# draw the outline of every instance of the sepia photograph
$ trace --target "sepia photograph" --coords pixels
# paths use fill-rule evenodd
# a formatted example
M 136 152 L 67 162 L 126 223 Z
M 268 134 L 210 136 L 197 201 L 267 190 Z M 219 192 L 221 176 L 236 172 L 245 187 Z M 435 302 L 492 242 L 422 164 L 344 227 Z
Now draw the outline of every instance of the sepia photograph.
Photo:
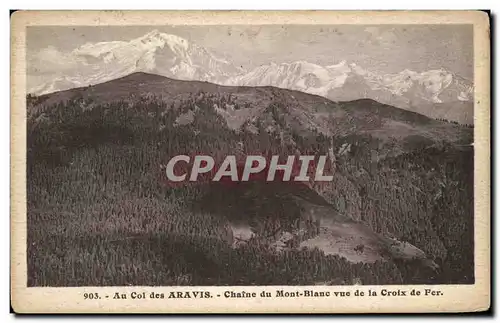
M 368 296 L 415 297 L 453 297 L 453 291 L 443 292 L 438 286 L 472 288 L 481 280 L 483 296 L 489 293 L 489 241 L 477 242 L 489 235 L 489 184 L 478 191 L 478 167 L 489 164 L 489 76 L 489 60 L 488 19 L 479 12 L 451 13 L 433 16 L 420 13 L 422 22 L 371 22 L 366 11 L 360 24 L 349 21 L 357 14 L 309 22 L 305 19 L 222 20 L 198 13 L 209 21 L 197 24 L 193 13 L 188 23 L 127 22 L 127 13 L 105 13 L 121 23 L 84 23 L 46 12 L 54 22 L 23 25 L 22 54 L 17 59 L 16 105 L 11 113 L 19 112 L 19 155 L 20 196 L 18 241 L 22 255 L 22 288 L 86 288 L 79 302 L 150 298 L 234 299 L 266 297 L 291 300 L 355 296 L 365 286 L 384 286 L 379 290 L 365 289 Z M 112 289 L 140 286 L 140 291 Z M 152 288 L 164 288 L 158 295 Z M 489 173 L 480 177 L 489 182 Z

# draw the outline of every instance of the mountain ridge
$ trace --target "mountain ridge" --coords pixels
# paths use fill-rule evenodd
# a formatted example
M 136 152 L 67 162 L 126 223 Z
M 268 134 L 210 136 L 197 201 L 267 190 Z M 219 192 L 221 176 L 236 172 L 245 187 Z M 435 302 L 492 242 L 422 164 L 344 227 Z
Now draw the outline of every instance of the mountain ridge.
M 177 80 L 156 74 L 143 72 L 136 72 L 117 79 L 86 87 L 75 88 L 45 95 L 36 98 L 28 113 L 37 113 L 52 105 L 79 99 L 81 107 L 123 101 L 132 106 L 137 99 L 148 100 L 154 97 L 175 108 L 184 101 L 200 96 L 219 96 L 230 95 L 232 104 L 215 105 L 216 111 L 226 122 L 229 128 L 239 131 L 245 131 L 255 126 L 256 122 L 263 122 L 269 126 L 270 131 L 287 132 L 290 127 L 301 133 L 309 133 L 314 130 L 329 136 L 336 134 L 365 133 L 374 135 L 384 141 L 394 138 L 403 138 L 410 135 L 416 135 L 429 138 L 434 142 L 456 142 L 469 143 L 469 135 L 458 127 L 428 117 L 422 114 L 378 102 L 372 99 L 361 99 L 350 101 L 334 102 L 322 96 L 270 86 L 227 86 L 201 81 Z M 281 107 L 276 111 L 270 112 L 269 107 L 277 104 Z
M 350 100 L 343 100 L 335 101 L 318 94 L 310 93 L 292 89 L 278 87 L 271 85 L 258 85 L 254 86 L 250 85 L 230 85 L 213 83 L 206 81 L 177 79 L 150 72 L 134 72 L 120 77 L 95 84 L 85 86 L 81 86 L 68 89 L 55 91 L 37 96 L 39 98 L 44 99 L 59 94 L 77 92 L 108 84 L 114 84 L 121 81 L 141 81 L 142 78 L 145 81 L 151 81 L 149 78 L 155 79 L 157 81 L 180 82 L 178 83 L 204 85 L 214 88 L 227 89 L 261 89 L 287 91 L 294 93 L 302 93 L 322 100 L 326 99 L 328 101 L 342 103 L 354 103 L 358 102 L 363 103 L 374 103 L 386 105 L 394 109 L 420 115 L 427 118 L 433 119 L 418 112 L 409 110 L 381 102 L 371 98 L 358 98 Z
M 473 95 L 473 87 L 471 82 L 449 71 L 441 69 L 417 72 L 406 69 L 398 73 L 388 74 L 378 74 L 365 69 L 355 63 L 344 61 L 324 66 L 302 60 L 293 62 L 275 63 L 258 66 L 248 72 L 225 59 L 219 58 L 208 50 L 179 36 L 154 30 L 142 36 L 128 41 L 119 41 L 88 43 L 73 50 L 70 55 L 79 67 L 73 74 L 54 76 L 53 80 L 31 87 L 27 92 L 38 95 L 65 89 L 99 83 L 136 72 L 149 72 L 177 79 L 206 81 L 222 85 L 243 86 L 272 86 L 301 91 L 326 97 L 333 100 L 351 100 L 365 97 L 408 110 L 414 110 L 417 105 L 422 113 L 435 118 L 445 118 L 462 123 L 472 123 Z M 451 104 L 469 101 L 465 109 L 470 112 L 464 113 L 449 108 L 442 114 L 440 104 Z M 357 79 L 353 82 L 346 82 L 350 79 Z

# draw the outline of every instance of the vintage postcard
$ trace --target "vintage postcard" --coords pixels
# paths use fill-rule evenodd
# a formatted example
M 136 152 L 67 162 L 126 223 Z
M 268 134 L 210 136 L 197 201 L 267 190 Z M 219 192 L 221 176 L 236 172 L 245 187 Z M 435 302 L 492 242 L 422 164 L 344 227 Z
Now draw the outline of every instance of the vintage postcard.
M 11 302 L 16 313 L 341 313 L 470 312 L 490 309 L 490 43 L 488 14 L 480 11 L 342 11 L 17 11 L 12 16 L 11 248 Z

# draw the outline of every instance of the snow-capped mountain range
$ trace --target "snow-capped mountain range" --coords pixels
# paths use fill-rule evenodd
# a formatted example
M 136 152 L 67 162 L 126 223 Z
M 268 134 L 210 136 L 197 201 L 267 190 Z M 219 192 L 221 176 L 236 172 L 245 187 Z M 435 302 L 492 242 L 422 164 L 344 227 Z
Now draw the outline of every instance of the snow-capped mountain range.
M 247 72 L 228 61 L 217 57 L 206 49 L 178 36 L 155 30 L 141 37 L 128 41 L 116 41 L 93 43 L 88 43 L 75 49 L 69 54 L 72 61 L 78 65 L 71 73 L 65 72 L 64 76 L 57 75 L 50 81 L 30 88 L 28 92 L 37 95 L 105 82 L 136 72 L 149 72 L 177 79 L 205 81 L 224 85 L 239 86 L 272 86 L 301 91 L 326 97 L 335 101 L 345 101 L 363 98 L 370 98 L 381 102 L 435 117 L 445 118 L 464 123 L 472 123 L 473 86 L 471 82 L 449 71 L 442 69 L 419 72 L 406 69 L 398 73 L 390 74 L 378 74 L 353 63 L 342 61 L 336 64 L 323 66 L 304 61 L 259 66 L 253 70 Z

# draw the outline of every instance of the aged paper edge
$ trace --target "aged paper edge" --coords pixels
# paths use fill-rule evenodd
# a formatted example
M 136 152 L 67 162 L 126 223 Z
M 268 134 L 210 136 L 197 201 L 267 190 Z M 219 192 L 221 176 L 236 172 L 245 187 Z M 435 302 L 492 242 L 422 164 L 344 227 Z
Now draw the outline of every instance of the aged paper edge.
M 16 313 L 367 313 L 466 312 L 487 310 L 490 306 L 490 84 L 490 50 L 489 17 L 485 12 L 475 11 L 17 11 L 11 17 L 11 305 Z M 25 102 L 26 84 L 26 26 L 76 26 L 221 25 L 310 24 L 472 24 L 474 29 L 474 80 L 475 90 L 474 123 L 475 167 L 474 171 L 475 225 L 475 285 L 334 286 L 309 286 L 185 287 L 109 287 L 27 288 L 26 239 L 26 106 Z M 206 290 L 214 294 L 221 294 L 227 290 L 260 292 L 264 290 L 272 292 L 282 289 L 289 291 L 312 289 L 319 291 L 351 291 L 372 289 L 378 291 L 384 288 L 395 290 L 399 288 L 407 290 L 428 288 L 441 290 L 445 296 L 413 297 L 311 298 L 200 299 L 150 300 L 120 300 L 104 299 L 91 301 L 83 299 L 83 292 L 97 292 L 105 294 L 137 292 L 158 292 Z

